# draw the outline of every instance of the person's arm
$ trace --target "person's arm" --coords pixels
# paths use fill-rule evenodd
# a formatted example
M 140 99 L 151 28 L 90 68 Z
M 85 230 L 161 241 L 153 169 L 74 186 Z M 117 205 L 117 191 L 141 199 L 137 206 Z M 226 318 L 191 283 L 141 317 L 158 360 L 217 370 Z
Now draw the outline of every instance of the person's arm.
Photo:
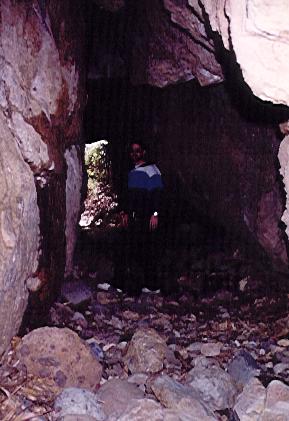
M 159 215 L 161 211 L 161 207 L 163 194 L 163 183 L 162 179 L 161 174 L 158 168 L 156 167 L 157 172 L 156 173 L 151 179 L 151 205 L 152 213 L 150 218 L 149 227 L 151 231 L 155 230 L 158 226 L 159 222 Z

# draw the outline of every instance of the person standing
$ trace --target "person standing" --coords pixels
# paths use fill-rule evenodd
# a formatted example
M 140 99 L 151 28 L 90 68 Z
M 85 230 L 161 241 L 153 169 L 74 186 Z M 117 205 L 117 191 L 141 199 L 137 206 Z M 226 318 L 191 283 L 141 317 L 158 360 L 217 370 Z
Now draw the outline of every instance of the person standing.
M 129 292 L 138 293 L 144 285 L 151 290 L 158 289 L 157 266 L 159 258 L 159 233 L 163 191 L 164 187 L 160 170 L 154 163 L 147 162 L 145 146 L 138 142 L 131 142 L 129 150 L 130 158 L 133 164 L 133 168 L 129 171 L 124 195 L 122 202 L 121 223 L 125 231 L 124 252 L 124 257 L 122 261 L 122 273 L 125 284 L 125 289 Z M 143 276 L 136 279 L 136 273 L 141 270 Z

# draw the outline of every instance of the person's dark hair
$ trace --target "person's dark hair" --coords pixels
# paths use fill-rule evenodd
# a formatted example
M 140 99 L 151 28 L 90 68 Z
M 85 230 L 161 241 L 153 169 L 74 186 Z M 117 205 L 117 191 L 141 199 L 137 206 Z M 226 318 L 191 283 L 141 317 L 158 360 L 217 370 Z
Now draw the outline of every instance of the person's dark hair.
M 139 145 L 142 149 L 142 150 L 147 151 L 147 148 L 145 144 L 141 141 L 138 141 L 137 140 L 129 142 L 128 147 L 128 151 L 130 151 L 132 147 L 133 144 L 135 144 Z

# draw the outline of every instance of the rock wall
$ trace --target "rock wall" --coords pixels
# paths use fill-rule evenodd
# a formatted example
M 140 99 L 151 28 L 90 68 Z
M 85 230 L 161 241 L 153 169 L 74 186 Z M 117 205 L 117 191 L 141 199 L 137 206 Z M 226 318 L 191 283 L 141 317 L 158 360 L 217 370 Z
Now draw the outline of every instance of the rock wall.
M 66 191 L 66 224 L 65 228 L 66 248 L 66 254 L 65 277 L 69 277 L 71 275 L 73 267 L 74 250 L 76 245 L 77 235 L 76 227 L 80 218 L 81 206 L 81 194 L 83 178 L 82 177 L 83 154 L 80 149 L 73 145 L 72 147 L 66 150 L 65 155 L 67 166 Z
M 0 247 L 1 252 L 0 277 L 0 330 L 1 334 L 0 355 L 4 352 L 10 339 L 18 331 L 28 299 L 28 288 L 33 291 L 40 289 L 40 296 L 44 297 L 51 292 L 63 274 L 65 262 L 65 235 L 66 203 L 65 194 L 66 168 L 64 153 L 66 147 L 79 141 L 82 111 L 84 102 L 83 77 L 81 72 L 83 68 L 83 60 L 80 56 L 84 38 L 83 12 L 81 4 L 71 7 L 70 1 L 59 2 L 52 0 L 46 2 L 2 0 L 0 7 L 1 18 L 0 25 L 0 56 L 1 70 L 0 93 L 0 154 L 1 158 Z
M 132 83 L 146 83 L 161 87 L 181 81 L 186 81 L 197 78 L 202 86 L 223 81 L 223 73 L 220 65 L 216 59 L 213 41 L 205 31 L 205 21 L 202 16 L 202 11 L 199 6 L 196 13 L 184 2 L 180 2 L 176 0 L 149 0 L 145 2 L 139 2 L 135 7 L 135 18 L 133 24 L 132 49 L 130 67 L 130 72 Z
M 260 245 L 279 270 L 287 271 L 287 256 L 284 235 L 280 222 L 283 209 L 281 186 L 276 168 L 279 142 L 274 124 L 263 121 L 252 115 L 254 107 L 250 111 L 250 103 L 246 103 L 247 111 L 242 108 L 242 103 L 235 103 L 226 84 L 208 88 L 200 88 L 194 81 L 182 86 L 170 87 L 163 95 L 157 134 L 161 147 L 159 159 L 163 171 L 172 186 L 177 178 L 179 183 L 174 197 L 182 190 L 184 196 L 191 197 L 194 207 L 202 214 L 224 227 L 230 237 L 228 241 L 238 246 L 250 244 Z
M 244 79 L 248 83 L 254 94 L 263 100 L 289 105 L 289 65 L 288 61 L 289 47 L 288 25 L 289 13 L 288 2 L 284 0 L 269 1 L 263 0 L 242 0 L 238 1 L 230 0 L 201 0 L 209 19 L 212 29 L 220 33 L 225 47 L 234 51 L 237 61 L 240 65 Z M 196 0 L 189 0 L 194 9 Z

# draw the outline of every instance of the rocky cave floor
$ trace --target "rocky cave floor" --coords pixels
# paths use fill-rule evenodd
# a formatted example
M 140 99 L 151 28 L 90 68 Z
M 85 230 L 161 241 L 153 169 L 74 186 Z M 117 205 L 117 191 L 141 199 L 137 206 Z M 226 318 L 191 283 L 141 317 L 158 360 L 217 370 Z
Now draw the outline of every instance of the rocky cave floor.
M 229 255 L 223 252 L 218 254 L 217 265 L 211 265 L 205 277 L 218 278 L 218 287 L 204 293 L 193 289 L 187 275 L 179 278 L 179 290 L 169 295 L 144 290 L 140 296 L 132 297 L 105 282 L 98 283 L 101 270 L 103 279 L 108 274 L 108 263 L 102 254 L 95 261 L 102 262 L 102 268 L 91 265 L 85 252 L 75 267 L 73 277 L 63 287 L 57 301 L 53 304 L 45 321 L 25 325 L 22 333 L 27 335 L 13 338 L 11 346 L 0 367 L 0 419 L 5 421 L 44 420 L 162 420 L 276 420 L 280 413 L 287 421 L 289 410 L 289 334 L 288 295 L 284 279 L 274 274 L 251 272 L 248 268 L 245 274 L 241 271 L 248 262 L 238 265 L 240 258 L 236 252 Z M 83 350 L 78 349 L 84 340 L 95 363 L 83 364 L 81 357 L 67 368 L 61 352 L 52 344 L 49 352 L 39 345 L 44 341 L 59 343 L 59 339 L 53 338 L 53 329 L 43 341 L 41 333 L 29 342 L 30 331 L 44 324 L 50 327 L 71 329 L 81 340 L 67 346 L 71 355 L 82 355 Z M 81 380 L 77 385 L 93 391 L 93 396 L 84 396 L 84 392 L 64 388 L 74 383 L 69 379 L 76 367 L 81 371 L 83 378 L 91 376 L 95 370 L 98 385 L 90 386 Z M 194 277 L 203 275 L 200 262 L 195 262 Z M 236 282 L 234 289 L 231 282 L 224 281 L 234 278 Z M 62 351 L 66 339 L 62 337 Z M 266 276 L 266 282 L 262 282 L 262 276 Z M 57 393 L 62 397 L 55 401 Z M 64 414 L 79 414 L 71 417 Z

